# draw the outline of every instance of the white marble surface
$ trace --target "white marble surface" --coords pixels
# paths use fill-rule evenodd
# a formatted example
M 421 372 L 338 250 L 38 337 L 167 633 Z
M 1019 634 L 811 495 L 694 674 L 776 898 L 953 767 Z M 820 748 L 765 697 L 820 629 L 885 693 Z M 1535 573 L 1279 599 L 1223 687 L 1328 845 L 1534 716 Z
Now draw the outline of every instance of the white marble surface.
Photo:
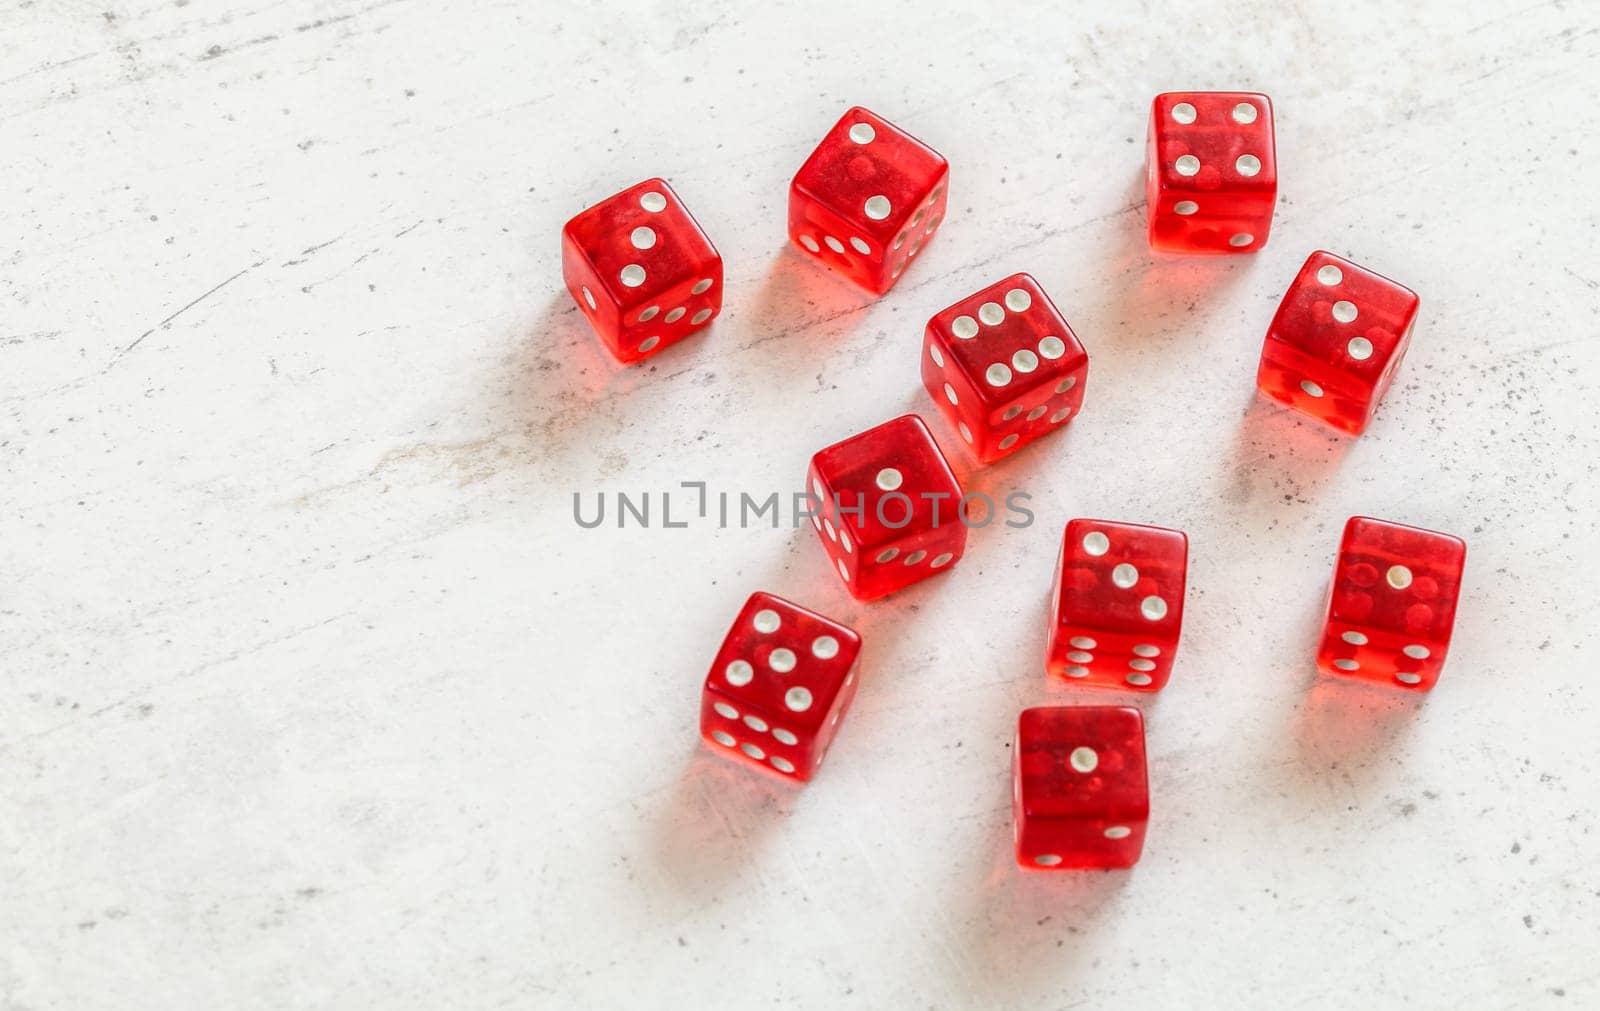
M 1600 1007 L 1600 812 L 1596 725 L 1597 210 L 1599 12 L 1593 3 L 1037 4 L 1006 12 L 693 1 L 632 7 L 493 0 L 6 0 L 0 11 L 0 151 L 4 152 L 0 344 L 0 1005 L 6 1008 L 1020 1008 L 1216 1006 Z M 797 488 L 812 450 L 898 412 L 920 410 L 951 445 L 915 377 L 920 323 L 951 300 L 1019 268 L 1038 275 L 1091 349 L 1088 405 L 1067 433 L 980 474 L 960 460 L 969 488 L 1032 493 L 1038 524 L 980 531 L 954 573 L 867 608 L 848 600 L 807 530 L 578 530 L 572 493 L 660 490 L 694 479 L 733 493 Z M 1078 514 L 1182 526 L 1194 544 L 1186 640 L 1172 684 L 1147 709 L 1154 816 L 1144 861 L 1133 872 L 1023 877 L 1009 864 L 1008 728 L 1023 705 L 1121 699 L 1046 685 L 1040 669 L 1046 588 L 1059 524 Z M 798 792 L 714 758 L 695 744 L 697 684 L 736 606 L 756 587 L 794 597 L 863 630 L 867 680 L 822 776 Z M 652 173 L 670 178 L 726 256 L 728 309 L 714 327 L 639 368 L 613 367 L 559 286 L 558 227 L 583 205 Z M 782 247 L 786 180 L 827 125 L 850 103 L 867 104 L 938 147 L 954 165 L 950 221 L 891 295 L 874 304 Z M 1454 654 L 1429 698 L 1315 679 L 1310 646 L 1341 523 L 1357 511 L 1459 532 L 1471 546 Z M 1258 340 L 1283 285 L 1313 247 L 1326 246 L 1411 284 L 1424 300 L 1415 346 L 1373 429 L 1351 443 L 1253 398 Z M 1158 89 L 1235 85 L 1275 98 L 1283 195 L 1270 245 L 1253 258 L 1154 261 L 1144 246 L 1138 179 L 1146 104 Z

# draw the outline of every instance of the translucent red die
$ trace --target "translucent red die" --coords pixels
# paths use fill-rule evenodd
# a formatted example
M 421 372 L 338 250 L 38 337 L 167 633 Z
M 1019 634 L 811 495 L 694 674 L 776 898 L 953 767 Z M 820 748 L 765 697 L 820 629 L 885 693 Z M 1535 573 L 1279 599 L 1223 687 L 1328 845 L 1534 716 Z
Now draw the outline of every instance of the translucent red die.
M 701 735 L 715 750 L 797 780 L 808 780 L 818 769 L 856 692 L 860 638 L 852 629 L 785 599 L 759 591 L 748 599 L 724 640 L 704 684 L 701 713 Z
M 1148 821 L 1148 788 L 1143 721 L 1139 710 L 1129 707 L 1049 707 L 1024 710 L 1020 715 L 1014 750 L 1015 849 L 1018 865 L 1032 869 L 1126 868 L 1135 864 L 1141 855 Z
M 948 163 L 931 148 L 873 112 L 856 106 L 845 113 L 801 166 L 790 186 L 788 225 L 791 239 L 809 254 L 871 292 L 881 295 L 891 287 L 945 218 L 948 196 Z
M 1266 336 L 1258 370 L 1257 385 L 1266 396 L 1347 433 L 1359 434 L 1366 428 L 1406 354 L 1420 299 L 1411 289 L 1332 253 L 1316 250 L 1303 264 L 1276 311 Z
M 661 178 L 650 179 L 617 193 L 573 217 L 563 228 L 562 247 L 563 276 L 569 291 L 602 341 L 618 360 L 630 364 L 681 340 L 713 320 L 722 308 L 723 264 L 718 252 L 672 188 Z
M 1152 103 L 1146 155 L 1146 181 L 1149 243 L 1153 249 L 1181 253 L 1230 253 L 1255 251 L 1267 243 L 1276 200 L 1277 180 L 1272 105 L 1266 94 L 1239 92 L 1174 92 L 1157 95 Z
M 964 553 L 967 531 L 961 515 L 962 489 L 923 420 L 907 414 L 821 450 L 813 456 L 806 478 L 815 525 L 824 551 L 851 594 L 860 600 L 873 600 L 953 567 Z
M 1044 435 L 1062 428 L 1079 412 L 1084 396 L 1088 354 L 1054 304 L 1030 275 L 1019 272 L 937 313 L 926 326 L 921 369 L 923 382 L 939 410 L 978 459 L 985 463 L 1000 459 Z
M 1067 524 L 1058 558 L 1052 591 L 1046 662 L 1047 673 L 1077 684 L 1159 691 L 1168 680 L 1181 633 L 1186 584 L 1187 538 L 1183 532 L 1159 527 L 1091 519 L 1073 519 Z
M 1460 537 L 1357 515 L 1347 522 L 1336 561 L 1325 626 L 1317 657 L 1318 669 L 1335 676 L 1352 677 L 1418 690 L 1430 690 L 1436 682 L 1448 653 L 1467 547 Z

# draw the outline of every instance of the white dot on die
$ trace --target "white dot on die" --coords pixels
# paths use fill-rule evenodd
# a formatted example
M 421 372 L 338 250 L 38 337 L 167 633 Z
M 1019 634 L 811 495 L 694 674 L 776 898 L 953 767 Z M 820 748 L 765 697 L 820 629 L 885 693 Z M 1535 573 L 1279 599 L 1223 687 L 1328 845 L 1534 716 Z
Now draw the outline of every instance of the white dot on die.
M 619 278 L 624 285 L 630 287 L 637 287 L 643 284 L 646 275 L 643 267 L 637 264 L 628 264 L 620 271 Z
M 1346 300 L 1335 301 L 1331 309 L 1331 315 L 1337 321 L 1343 323 L 1353 322 L 1358 316 L 1357 308 L 1353 303 Z
M 1333 661 L 1333 666 L 1338 669 L 1344 671 L 1354 671 L 1360 669 L 1360 665 L 1357 661 L 1347 658 L 1341 658 Z
M 590 289 L 586 286 L 581 286 L 582 294 L 590 309 L 593 310 L 597 309 L 597 303 Z
M 1086 774 L 1094 771 L 1098 764 L 1098 755 L 1092 748 L 1081 746 L 1073 749 L 1069 756 L 1069 762 L 1074 770 Z
M 1252 103 L 1242 102 L 1235 105 L 1231 113 L 1233 120 L 1241 124 L 1251 124 L 1257 119 L 1257 108 Z
M 1413 577 L 1411 570 L 1403 565 L 1393 565 L 1386 571 L 1386 580 L 1390 586 L 1396 589 L 1405 589 L 1411 584 Z
M 757 732 L 765 732 L 768 728 L 768 724 L 758 716 L 748 714 L 744 717 L 743 721 L 749 728 Z
M 903 476 L 898 469 L 890 467 L 881 469 L 875 477 L 875 483 L 882 491 L 893 491 L 899 488 L 903 482 Z
M 1082 546 L 1086 553 L 1092 556 L 1102 556 L 1109 550 L 1110 545 L 1109 538 L 1103 532 L 1095 531 L 1085 535 L 1082 541 Z
M 704 278 L 697 282 L 691 289 L 691 293 L 696 295 L 701 294 L 710 289 L 714 281 L 710 278 Z
M 656 243 L 657 239 L 654 230 L 645 226 L 641 226 L 634 229 L 630 236 L 631 244 L 636 248 L 642 250 L 652 248 Z
M 639 314 L 637 320 L 642 323 L 647 322 L 655 317 L 659 312 L 659 306 L 653 305 L 648 307 Z
M 852 125 L 848 131 L 850 139 L 855 143 L 864 145 L 872 142 L 875 138 L 875 130 L 872 125 L 864 122 L 859 122 Z
M 712 314 L 712 310 L 707 308 L 697 311 L 691 319 L 691 325 L 697 325 L 704 323 Z
M 680 306 L 669 311 L 664 318 L 664 322 L 670 324 L 675 323 L 685 315 L 686 309 Z
M 768 657 L 768 666 L 777 673 L 788 673 L 794 669 L 796 662 L 795 654 L 787 648 L 778 648 L 771 651 Z
M 760 760 L 765 758 L 765 752 L 758 746 L 750 742 L 746 742 L 740 745 L 740 750 L 753 759 Z
M 795 772 L 795 766 L 786 759 L 779 756 L 771 756 L 768 760 L 773 767 L 781 772 L 788 774 Z
M 1300 388 L 1308 395 L 1312 397 L 1319 398 L 1323 396 L 1324 392 L 1320 385 L 1308 379 L 1300 381 Z
M 718 714 L 730 720 L 738 718 L 740 714 L 737 709 L 723 702 L 716 702 L 713 707 Z
M 841 545 L 847 553 L 853 552 L 853 544 L 846 530 L 841 527 L 839 531 L 839 540 Z
M 1012 377 L 1010 369 L 1002 363 L 992 363 L 985 372 L 985 379 L 991 386 L 1002 387 L 1008 384 Z
M 1128 665 L 1131 669 L 1139 671 L 1153 671 L 1157 665 L 1151 660 L 1139 658 L 1135 658 L 1128 661 Z
M 772 732 L 773 737 L 781 743 L 792 746 L 798 742 L 798 738 L 791 732 L 782 728 L 774 728 Z
M 1141 614 L 1148 620 L 1155 621 L 1160 620 L 1168 614 L 1168 605 L 1161 596 L 1152 595 L 1143 599 L 1140 606 Z
M 650 191 L 640 196 L 640 205 L 646 210 L 654 213 L 665 209 L 667 202 L 665 197 L 658 192 Z
M 1326 286 L 1336 286 L 1343 280 L 1342 270 L 1337 266 L 1330 263 L 1319 268 L 1316 274 L 1317 281 Z
M 1055 386 L 1055 393 L 1060 394 L 1068 391 L 1076 385 L 1076 376 L 1068 376 Z
M 958 398 L 954 388 L 948 383 L 944 383 L 943 390 L 947 398 L 952 405 L 958 405 Z
M 1005 306 L 1014 312 L 1024 312 L 1031 306 L 1031 295 L 1025 290 L 1019 288 L 1008 291 L 1004 298 Z
M 763 609 L 754 614 L 752 622 L 757 631 L 765 634 L 769 634 L 777 630 L 781 624 L 781 619 L 777 612 L 771 609 Z
M 830 659 L 838 655 L 840 645 L 835 637 L 824 635 L 814 639 L 811 646 L 812 655 L 820 659 Z
M 837 238 L 831 235 L 824 235 L 824 243 L 832 250 L 837 253 L 844 253 L 844 248 L 843 243 Z
M 738 687 L 744 686 L 752 680 L 753 674 L 753 667 L 748 661 L 737 659 L 727 665 L 724 672 L 725 680 L 731 685 Z
M 1187 216 L 1195 214 L 1199 209 L 1198 204 L 1194 201 L 1184 200 L 1186 201 L 1180 201 L 1174 205 L 1173 209 L 1176 214 L 1183 216 Z
M 1032 350 L 1023 349 L 1016 351 L 1012 357 L 1012 366 L 1018 373 L 1030 373 L 1038 368 L 1039 360 Z
M 1426 659 L 1431 655 L 1431 651 L 1427 647 L 1417 644 L 1414 644 L 1404 647 L 1403 651 L 1405 655 L 1413 659 L 1421 660 Z
M 1034 862 L 1041 866 L 1054 866 L 1059 865 L 1062 861 L 1062 857 L 1055 854 L 1041 854 L 1034 857 Z
M 844 559 L 836 559 L 836 565 L 841 577 L 844 581 L 848 582 L 850 578 L 848 570 L 843 560 Z
M 914 566 L 921 563 L 927 556 L 927 551 L 918 549 L 907 555 L 902 563 L 907 566 Z
M 888 199 L 882 195 L 876 195 L 869 198 L 864 205 L 864 213 L 873 220 L 882 220 L 888 217 L 891 211 L 891 205 Z
M 1126 674 L 1125 679 L 1127 683 L 1135 686 L 1142 687 L 1150 685 L 1153 680 L 1148 674 L 1137 672 Z
M 1088 668 L 1078 665 L 1069 666 L 1065 669 L 1065 673 L 1068 677 L 1077 678 L 1082 678 L 1088 676 L 1089 672 Z
M 949 564 L 953 558 L 953 553 L 946 552 L 938 555 L 933 558 L 930 563 L 930 567 L 937 569 Z
M 954 336 L 963 340 L 971 339 L 976 336 L 979 331 L 978 323 L 970 316 L 962 315 L 955 318 L 951 324 L 951 331 Z
M 1027 421 L 1034 421 L 1043 416 L 1048 412 L 1048 405 L 1040 405 L 1029 412 L 1027 416 Z
M 1004 311 L 998 303 L 992 302 L 986 302 L 978 309 L 978 318 L 984 325 L 995 326 L 1004 321 Z
M 827 536 L 830 540 L 837 540 L 837 533 L 829 518 L 823 518 L 823 524 L 824 530 Z
M 1197 119 L 1197 113 L 1195 108 L 1192 104 L 1185 102 L 1180 102 L 1171 107 L 1171 116 L 1177 122 L 1185 125 L 1192 124 Z
M 863 255 L 870 255 L 871 249 L 867 242 L 859 237 L 852 237 L 849 244 L 858 252 Z
M 1020 414 L 1021 410 L 1020 406 L 1014 405 L 1006 409 L 1002 416 L 1002 421 L 1008 421 L 1012 420 Z
M 1090 637 L 1082 636 L 1074 636 L 1069 641 L 1070 645 L 1079 649 L 1090 650 L 1097 648 L 1098 644 L 1096 640 Z
M 718 743 L 728 747 L 734 747 L 737 741 L 729 734 L 721 730 L 717 730 L 712 733 L 713 739 Z
M 929 348 L 930 357 L 937 366 L 942 368 L 945 364 L 942 356 L 937 346 L 930 343 Z
M 1175 169 L 1182 176 L 1194 176 L 1199 172 L 1201 164 L 1198 158 L 1192 155 L 1183 155 L 1176 160 Z
M 1240 175 L 1247 177 L 1253 177 L 1261 171 L 1261 163 L 1258 157 L 1250 154 L 1243 154 L 1236 159 L 1235 168 Z
M 972 433 L 965 422 L 958 422 L 958 429 L 963 439 L 969 444 L 974 444 L 974 439 Z
M 997 446 L 1002 451 L 1007 450 L 1017 443 L 1019 436 L 1014 433 L 1004 437 Z
M 1068 661 L 1072 663 L 1083 664 L 1093 662 L 1093 654 L 1085 651 L 1072 651 L 1067 654 Z
M 1046 336 L 1040 340 L 1038 346 L 1039 354 L 1045 358 L 1052 360 L 1060 358 L 1065 352 L 1066 346 L 1060 338 L 1055 336 Z
M 1341 638 L 1346 643 L 1359 646 L 1366 645 L 1369 641 L 1367 636 L 1360 632 L 1351 630 L 1342 633 Z
M 1352 359 L 1359 360 L 1368 360 L 1374 352 L 1374 347 L 1370 340 L 1364 337 L 1353 337 L 1347 344 L 1347 352 Z
M 1144 657 L 1156 657 L 1160 655 L 1160 648 L 1150 644 L 1138 644 L 1133 647 L 1133 651 L 1137 656 Z
M 1254 242 L 1254 236 L 1250 233 L 1237 233 L 1229 238 L 1229 242 L 1230 246 L 1237 248 L 1248 246 Z
M 660 336 L 652 336 L 647 338 L 639 344 L 638 349 L 641 353 L 646 353 L 652 350 L 660 343 Z
M 812 253 L 820 253 L 820 247 L 816 240 L 809 234 L 804 234 L 799 237 L 799 241 Z
M 1131 835 L 1131 828 L 1124 826 L 1108 826 L 1103 833 L 1104 837 L 1110 839 L 1122 839 Z
M 810 708 L 813 702 L 813 698 L 811 692 L 805 688 L 797 686 L 789 689 L 785 694 L 784 698 L 785 704 L 791 711 L 802 712 Z
M 1399 672 L 1395 674 L 1396 680 L 1408 685 L 1415 685 L 1420 683 L 1422 679 L 1420 674 L 1409 672 Z
M 1126 589 L 1134 587 L 1139 579 L 1138 569 L 1134 565 L 1127 563 L 1121 563 L 1112 570 L 1111 577 L 1113 584 L 1121 588 Z
M 1064 406 L 1054 413 L 1049 419 L 1051 423 L 1058 423 L 1065 419 L 1070 415 L 1072 408 L 1069 406 Z

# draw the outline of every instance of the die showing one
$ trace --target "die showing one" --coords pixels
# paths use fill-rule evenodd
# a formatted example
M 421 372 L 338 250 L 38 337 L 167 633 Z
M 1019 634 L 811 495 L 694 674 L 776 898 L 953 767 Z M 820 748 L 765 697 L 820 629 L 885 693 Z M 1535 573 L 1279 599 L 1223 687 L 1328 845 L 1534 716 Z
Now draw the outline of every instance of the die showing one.
M 948 198 L 948 164 L 942 156 L 909 134 L 866 109 L 855 107 L 846 112 L 802 165 L 790 186 L 788 225 L 790 237 L 802 249 L 867 290 L 880 295 L 890 289 L 944 219 Z
M 722 307 L 723 267 L 719 253 L 671 187 L 661 178 L 652 178 L 616 194 L 573 217 L 564 227 L 562 245 L 563 275 L 569 291 L 606 346 L 619 361 L 630 364 L 681 340 L 713 320 Z
M 1419 690 L 1430 690 L 1437 681 L 1447 654 L 1455 617 L 1466 550 L 1465 542 L 1452 535 L 1356 515 L 1347 522 L 1336 561 L 1325 626 L 1317 657 L 1318 669 L 1335 676 L 1352 677 Z
M 1168 680 L 1180 637 L 1185 596 L 1188 547 L 1185 533 L 1161 527 L 1090 519 L 1073 519 L 1067 524 L 1057 561 L 1051 603 L 1046 662 L 1047 673 L 1077 684 L 1158 692 Z
M 1265 94 L 1240 92 L 1176 92 L 1157 95 L 1152 103 L 1146 154 L 1146 181 L 1149 243 L 1156 250 L 1183 253 L 1220 253 L 1253 252 L 1267 243 L 1276 200 L 1277 180 L 1272 104 Z
M 1089 356 L 1058 310 L 1030 275 L 1019 272 L 937 313 L 926 326 L 921 370 L 923 382 L 941 413 L 981 462 L 993 462 L 1044 435 L 1063 428 L 1082 406 Z
M 826 448 L 813 455 L 807 476 L 807 488 L 814 499 L 812 519 L 825 553 L 852 596 L 871 601 L 952 567 L 964 553 L 967 530 L 961 514 L 962 489 L 924 422 L 915 415 L 904 415 Z
M 1279 305 L 1265 337 L 1256 384 L 1266 396 L 1347 433 L 1359 434 L 1366 428 L 1406 353 L 1419 306 L 1418 296 L 1408 288 L 1334 254 L 1318 250 L 1306 260 Z
M 1018 865 L 1032 869 L 1124 868 L 1132 866 L 1140 858 L 1146 832 L 1149 804 L 1143 720 L 1139 710 L 1129 707 L 1046 707 L 1023 710 L 1018 721 L 1013 763 L 1015 847 Z
M 850 628 L 780 597 L 758 591 L 748 599 L 724 640 L 703 686 L 700 733 L 713 749 L 798 780 L 809 780 L 819 767 L 856 692 L 861 638 Z

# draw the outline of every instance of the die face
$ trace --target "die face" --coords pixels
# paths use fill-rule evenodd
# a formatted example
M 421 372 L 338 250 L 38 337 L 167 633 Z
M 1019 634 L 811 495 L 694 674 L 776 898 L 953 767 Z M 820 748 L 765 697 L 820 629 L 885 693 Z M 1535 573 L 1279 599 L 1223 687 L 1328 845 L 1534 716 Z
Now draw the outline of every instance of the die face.
M 1181 531 L 1145 525 L 1076 518 L 1067 524 L 1058 558 L 1053 588 L 1046 661 L 1047 673 L 1074 684 L 1145 691 L 1159 691 L 1168 681 L 1180 638 L 1186 586 L 1187 538 Z
M 703 685 L 700 733 L 715 749 L 791 778 L 808 780 L 819 765 L 856 692 L 860 637 L 850 628 L 785 599 L 759 591 L 748 599 L 726 636 Z
M 838 121 L 798 171 L 791 184 L 788 226 L 791 240 L 810 255 L 877 295 L 888 291 L 944 220 L 948 202 L 948 164 L 942 156 L 909 134 L 866 109 L 855 106 Z
M 807 476 L 807 491 L 819 501 L 813 517 L 821 545 L 850 593 L 860 600 L 873 600 L 953 567 L 965 551 L 966 529 L 959 512 L 962 489 L 923 421 L 915 415 L 902 416 L 822 450 L 813 457 Z
M 572 296 L 615 357 L 624 362 L 638 361 L 682 339 L 713 320 L 722 307 L 723 270 L 720 255 L 673 189 L 663 180 L 655 177 L 615 194 L 572 218 L 563 229 L 563 274 Z
M 1049 870 L 1130 867 L 1140 859 L 1148 820 L 1148 787 L 1143 722 L 1139 710 L 1129 707 L 1045 707 L 1022 711 L 1014 744 L 1014 814 L 1017 863 L 1024 868 Z
M 1431 690 L 1442 670 L 1452 633 L 1466 551 L 1465 542 L 1451 535 L 1366 517 L 1352 517 L 1346 525 L 1330 591 L 1326 624 L 1318 653 L 1318 666 L 1323 672 L 1417 690 Z
M 1295 277 L 1278 308 L 1266 335 L 1257 378 L 1258 387 L 1266 396 L 1349 434 L 1359 434 L 1366 428 L 1405 355 L 1419 306 L 1418 296 L 1408 288 L 1334 254 L 1320 250 L 1312 253 Z
M 1019 273 L 988 287 L 934 315 L 925 329 L 921 366 L 923 383 L 939 410 L 972 453 L 982 462 L 993 462 L 1064 426 L 1082 409 L 1089 358 L 1084 348 L 1052 301 L 1029 274 Z
M 1176 92 L 1157 95 L 1152 104 L 1146 154 L 1149 245 L 1158 250 L 1183 253 L 1251 253 L 1267 243 L 1276 199 L 1277 179 L 1272 104 L 1265 94 L 1241 92 Z

